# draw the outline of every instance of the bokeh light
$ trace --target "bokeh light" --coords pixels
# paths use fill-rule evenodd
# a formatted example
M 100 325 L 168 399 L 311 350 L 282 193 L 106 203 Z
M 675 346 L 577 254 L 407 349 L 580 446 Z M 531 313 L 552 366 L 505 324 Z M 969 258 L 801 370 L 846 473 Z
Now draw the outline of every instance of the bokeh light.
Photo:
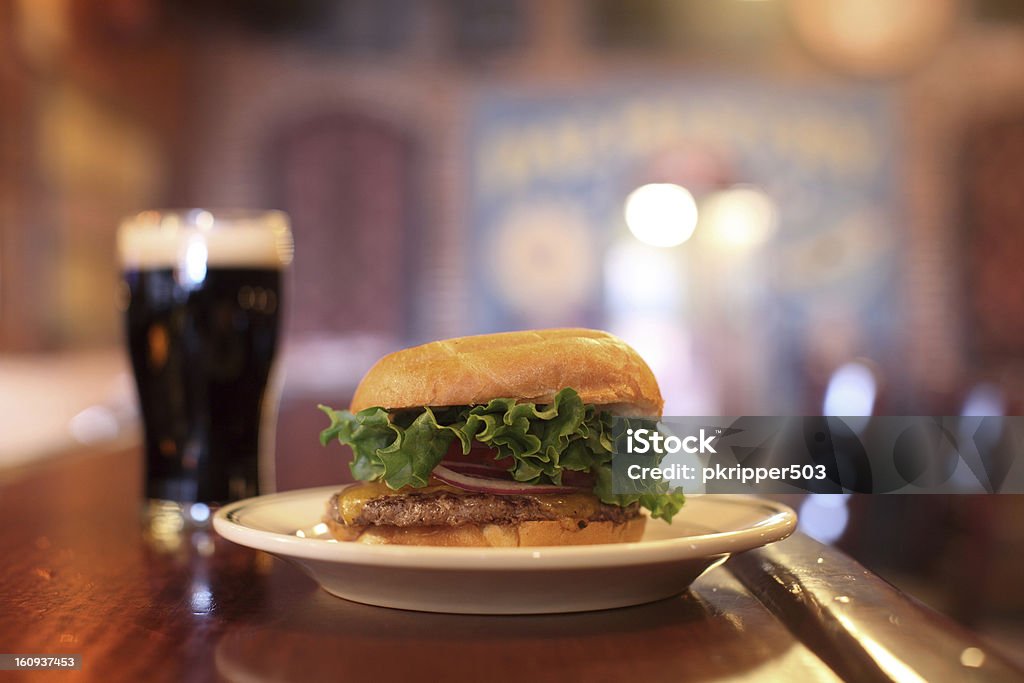
M 847 526 L 849 519 L 849 511 L 847 506 L 848 494 L 820 494 L 816 493 L 808 496 L 801 505 L 799 512 L 799 530 L 823 543 L 833 543 L 841 538 Z
M 849 419 L 845 422 L 855 431 L 861 431 L 868 421 L 873 411 L 877 393 L 877 383 L 873 372 L 866 364 L 854 361 L 843 365 L 834 372 L 829 381 L 823 404 L 823 414 L 829 416 L 862 417 L 861 420 Z
M 778 214 L 776 205 L 772 198 L 762 191 L 752 187 L 737 187 L 713 193 L 701 203 L 701 234 L 707 228 L 707 238 L 724 246 L 735 247 L 753 247 L 764 243 L 775 232 Z
M 641 186 L 632 192 L 628 197 L 625 204 L 625 220 L 632 234 L 640 241 L 651 246 L 668 248 L 682 244 L 692 236 L 697 224 L 698 214 L 697 204 L 692 194 L 684 187 L 669 183 L 655 183 Z

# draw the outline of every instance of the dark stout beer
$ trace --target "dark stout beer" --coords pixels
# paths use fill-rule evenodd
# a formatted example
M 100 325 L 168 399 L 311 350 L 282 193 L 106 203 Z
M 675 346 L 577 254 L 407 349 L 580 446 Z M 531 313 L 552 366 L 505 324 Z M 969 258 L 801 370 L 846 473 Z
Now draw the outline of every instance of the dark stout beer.
M 258 494 L 261 415 L 278 340 L 283 266 L 290 257 L 290 234 L 276 239 L 262 226 L 203 228 L 175 222 L 171 227 L 126 225 L 119 235 L 127 302 L 126 321 L 128 344 L 139 397 L 145 435 L 146 478 L 145 487 L 147 498 L 181 502 L 223 502 Z

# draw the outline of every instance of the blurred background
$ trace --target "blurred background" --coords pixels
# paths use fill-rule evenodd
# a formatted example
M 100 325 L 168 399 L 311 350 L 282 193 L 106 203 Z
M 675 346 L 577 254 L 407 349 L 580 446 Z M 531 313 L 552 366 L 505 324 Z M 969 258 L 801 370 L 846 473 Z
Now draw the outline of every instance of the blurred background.
M 288 488 L 341 481 L 347 469 L 314 442 L 322 424 L 316 402 L 344 405 L 363 372 L 384 352 L 435 338 L 519 328 L 576 325 L 608 328 L 639 348 L 661 380 L 668 414 L 1019 415 L 1024 397 L 1024 8 L 1017 0 L 203 0 L 0 0 L 0 434 L 0 467 L 9 470 L 87 445 L 138 439 L 134 395 L 122 342 L 114 236 L 121 217 L 148 207 L 279 207 L 292 215 L 296 249 L 289 285 L 277 447 L 278 487 Z M 1024 503 L 1019 496 L 813 496 L 799 502 L 804 530 L 845 550 L 910 593 L 998 640 L 1020 644 L 1024 629 Z

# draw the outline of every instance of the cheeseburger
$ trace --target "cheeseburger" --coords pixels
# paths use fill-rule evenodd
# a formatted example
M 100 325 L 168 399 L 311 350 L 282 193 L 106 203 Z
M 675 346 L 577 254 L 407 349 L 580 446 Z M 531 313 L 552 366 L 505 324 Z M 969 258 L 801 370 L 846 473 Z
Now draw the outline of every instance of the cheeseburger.
M 684 501 L 678 492 L 615 494 L 612 489 L 612 417 L 660 417 L 663 401 L 652 371 L 634 350 L 612 334 L 586 329 L 555 329 L 474 336 L 434 342 L 390 354 L 377 362 L 360 382 L 348 411 L 321 406 L 331 423 L 320 435 L 324 446 L 335 440 L 352 448 L 351 472 L 359 482 L 342 489 L 328 501 L 326 521 L 335 539 L 362 543 L 446 546 L 539 546 L 636 541 L 641 537 L 647 516 L 671 520 Z

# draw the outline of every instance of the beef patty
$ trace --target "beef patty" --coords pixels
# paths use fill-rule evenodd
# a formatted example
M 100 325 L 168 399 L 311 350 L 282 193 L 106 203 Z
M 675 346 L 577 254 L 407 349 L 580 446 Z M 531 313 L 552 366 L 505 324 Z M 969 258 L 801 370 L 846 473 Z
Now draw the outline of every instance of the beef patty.
M 534 496 L 520 495 L 497 495 L 478 493 L 457 494 L 442 491 L 426 493 L 413 492 L 376 498 L 368 501 L 350 526 L 384 525 L 402 527 L 435 526 L 455 526 L 463 524 L 502 524 L 570 518 L 577 519 L 584 527 L 588 522 L 608 521 L 620 523 L 640 516 L 639 505 L 635 503 L 625 507 L 606 504 L 596 500 L 576 511 L 569 510 L 572 506 L 553 506 Z M 331 499 L 328 510 L 331 519 L 340 524 L 345 524 L 339 510 L 337 493 Z

